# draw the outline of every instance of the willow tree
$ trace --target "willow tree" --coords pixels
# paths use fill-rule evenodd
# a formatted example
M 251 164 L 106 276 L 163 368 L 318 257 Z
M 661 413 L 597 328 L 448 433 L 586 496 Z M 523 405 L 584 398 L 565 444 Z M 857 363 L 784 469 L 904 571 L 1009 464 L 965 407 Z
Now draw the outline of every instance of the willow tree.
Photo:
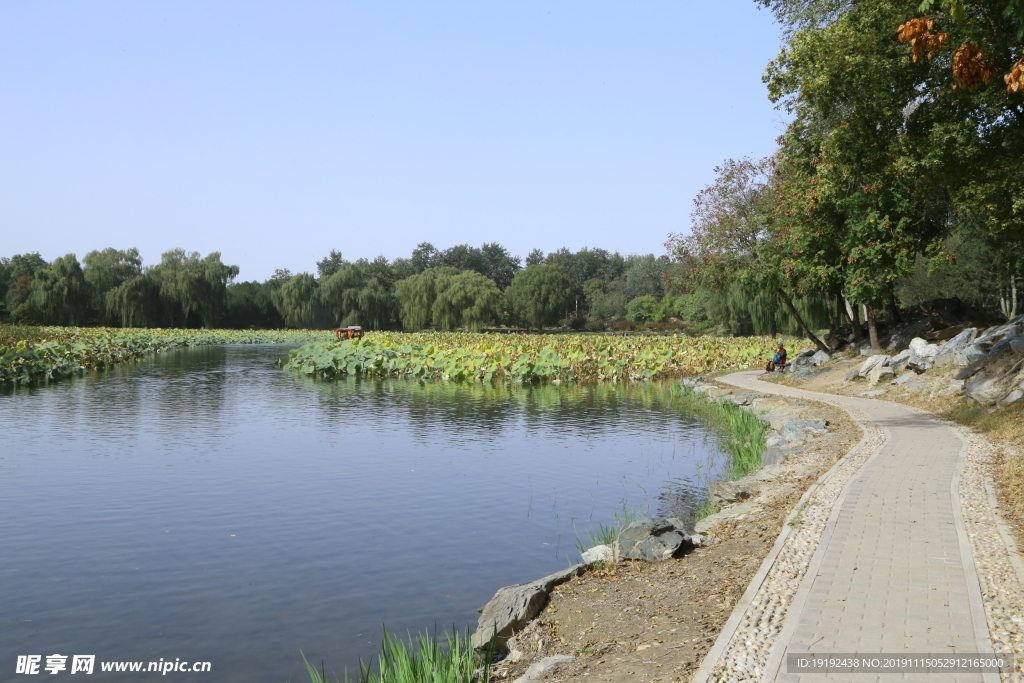
M 436 268 L 428 268 L 417 274 L 399 281 L 395 285 L 395 295 L 399 304 L 399 314 L 403 327 L 407 331 L 416 331 L 426 328 L 431 321 L 434 303 L 437 297 L 438 287 L 443 280 L 459 273 L 458 269 L 449 267 L 440 267 Z M 425 245 L 420 245 L 419 249 L 425 252 Z
M 215 327 L 225 307 L 227 285 L 239 272 L 238 266 L 222 264 L 220 252 L 213 252 L 202 259 L 197 251 L 189 253 L 182 249 L 176 249 L 164 253 L 159 264 L 151 268 L 147 274 L 158 283 L 163 314 L 169 326 L 189 326 L 197 318 L 205 327 Z
M 559 265 L 534 265 L 517 273 L 506 293 L 506 298 L 514 316 L 532 328 L 541 329 L 556 322 L 573 294 L 569 277 Z
M 501 292 L 494 281 L 475 271 L 468 270 L 457 274 L 443 276 L 437 280 L 436 294 L 432 309 L 432 315 L 435 325 L 443 330 L 453 330 L 462 327 L 479 332 L 484 321 L 493 318 L 501 301 Z
M 154 279 L 141 274 L 125 281 L 106 292 L 103 302 L 105 316 L 123 327 L 149 327 L 159 324 L 159 309 L 160 287 Z
M 30 301 L 34 314 L 42 322 L 57 325 L 76 325 L 84 321 L 88 313 L 89 297 L 88 287 L 80 264 L 74 254 L 68 254 L 54 260 L 48 268 L 37 270 Z
M 395 307 L 395 298 L 387 282 L 373 274 L 372 264 L 364 260 L 353 263 L 344 263 L 331 275 L 320 282 L 320 299 L 330 311 L 339 326 L 354 325 L 361 325 L 375 329 L 381 329 L 393 318 Z
M 105 324 L 117 324 L 119 319 L 113 312 L 119 307 L 107 307 L 107 294 L 124 283 L 142 275 L 142 259 L 137 249 L 119 250 L 108 248 L 101 251 L 91 251 L 83 258 L 83 273 L 91 289 L 92 307 Z M 134 312 L 128 314 L 134 317 Z
M 326 311 L 322 303 L 317 280 L 310 273 L 301 273 L 291 277 L 286 281 L 273 293 L 274 303 L 277 309 L 284 320 L 286 327 L 301 329 L 312 329 L 324 326 Z

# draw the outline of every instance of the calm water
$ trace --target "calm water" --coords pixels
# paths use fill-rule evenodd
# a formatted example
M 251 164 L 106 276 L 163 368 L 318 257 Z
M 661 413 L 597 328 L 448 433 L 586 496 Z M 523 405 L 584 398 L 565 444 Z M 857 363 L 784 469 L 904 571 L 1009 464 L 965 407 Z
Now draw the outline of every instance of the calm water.
M 307 681 L 298 650 L 340 672 L 377 653 L 381 621 L 396 632 L 476 623 L 476 612 L 500 586 L 539 578 L 578 559 L 573 539 L 623 507 L 650 506 L 651 512 L 687 512 L 722 459 L 700 424 L 674 410 L 668 387 L 505 388 L 397 381 L 319 383 L 273 368 L 285 347 L 208 347 L 165 354 L 151 361 L 45 387 L 0 393 L 0 681 L 12 678 L 17 655 L 94 654 L 98 660 L 210 660 L 211 674 L 167 673 L 167 681 Z M 91 681 L 151 679 L 158 674 L 102 674 L 98 662 Z

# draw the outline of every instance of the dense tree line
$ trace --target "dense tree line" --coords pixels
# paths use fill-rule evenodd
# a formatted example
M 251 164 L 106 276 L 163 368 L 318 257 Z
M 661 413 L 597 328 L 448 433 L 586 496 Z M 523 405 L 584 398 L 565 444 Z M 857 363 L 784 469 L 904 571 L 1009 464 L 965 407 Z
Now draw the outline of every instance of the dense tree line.
M 785 30 L 786 45 L 764 74 L 770 97 L 793 118 L 771 159 L 728 161 L 716 170 L 718 179 L 696 198 L 691 232 L 671 235 L 667 247 L 682 272 L 683 287 L 707 288 L 745 298 L 769 297 L 812 336 L 815 325 L 800 312 L 800 299 L 821 301 L 833 323 L 865 324 L 876 349 L 880 316 L 899 317 L 899 305 L 950 294 L 1012 317 L 1018 313 L 1017 286 L 1024 269 L 1024 128 L 1024 21 L 1019 0 L 905 0 L 758 0 L 773 12 Z
M 0 292 L 5 294 L 0 314 L 14 321 L 53 324 L 94 324 L 124 326 L 275 328 L 279 327 L 312 328 L 359 325 L 373 329 L 478 329 L 489 324 L 541 328 L 571 322 L 580 328 L 587 319 L 648 321 L 669 319 L 678 313 L 675 298 L 667 291 L 667 257 L 625 256 L 600 249 L 560 250 L 547 255 L 535 250 L 524 263 L 498 243 L 456 246 L 442 250 L 423 242 L 406 258 L 349 261 L 334 249 L 316 264 L 316 271 L 296 274 L 281 269 L 265 282 L 234 282 L 240 269 L 222 262 L 219 252 L 204 256 L 178 249 L 165 253 L 158 264 L 146 267 L 136 249 L 92 251 L 80 262 L 72 253 L 48 263 L 36 253 L 0 258 Z M 635 300 L 656 305 L 636 305 Z

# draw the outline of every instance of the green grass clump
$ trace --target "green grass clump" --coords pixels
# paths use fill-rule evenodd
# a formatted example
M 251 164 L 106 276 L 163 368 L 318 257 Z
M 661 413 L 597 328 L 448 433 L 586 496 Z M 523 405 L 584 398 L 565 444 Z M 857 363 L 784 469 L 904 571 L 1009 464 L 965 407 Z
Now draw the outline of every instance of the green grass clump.
M 766 435 L 768 428 L 757 416 L 730 403 L 712 401 L 702 394 L 695 392 L 689 387 L 683 387 L 680 395 L 681 407 L 686 411 L 704 418 L 707 424 L 721 434 L 719 444 L 730 457 L 730 466 L 727 479 L 738 480 L 762 468 L 761 456 L 766 447 Z
M 482 652 L 478 652 L 472 647 L 470 630 L 468 626 L 465 635 L 453 630 L 452 634 L 445 632 L 442 639 L 435 629 L 433 633 L 423 633 L 405 640 L 384 630 L 382 649 L 377 662 L 379 673 L 375 673 L 370 667 L 360 662 L 360 672 L 354 683 L 488 683 L 490 679 L 489 665 L 493 652 L 493 643 Z M 323 664 L 319 670 L 310 664 L 303 653 L 302 655 L 311 683 L 329 683 L 330 679 Z M 344 679 L 345 683 L 353 683 L 346 673 Z M 474 680 L 474 673 L 479 670 L 480 674 Z

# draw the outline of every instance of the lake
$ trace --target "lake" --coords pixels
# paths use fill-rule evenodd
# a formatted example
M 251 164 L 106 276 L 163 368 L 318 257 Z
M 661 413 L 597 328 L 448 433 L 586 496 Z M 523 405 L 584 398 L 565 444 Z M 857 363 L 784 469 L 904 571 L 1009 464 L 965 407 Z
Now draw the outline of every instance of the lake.
M 308 681 L 299 652 L 341 674 L 377 654 L 382 623 L 397 632 L 476 625 L 477 612 L 500 586 L 533 580 L 579 560 L 574 540 L 624 508 L 683 515 L 704 501 L 707 484 L 724 464 L 712 433 L 674 407 L 669 384 L 508 387 L 408 381 L 318 382 L 283 371 L 272 363 L 288 353 L 283 346 L 219 346 L 172 351 L 149 360 L 46 386 L 0 392 L 0 587 L 0 668 L 6 681 L 20 655 L 96 655 L 96 670 L 88 680 L 136 680 L 131 674 L 100 672 L 103 661 L 210 661 L 210 673 L 167 673 L 168 681 Z

